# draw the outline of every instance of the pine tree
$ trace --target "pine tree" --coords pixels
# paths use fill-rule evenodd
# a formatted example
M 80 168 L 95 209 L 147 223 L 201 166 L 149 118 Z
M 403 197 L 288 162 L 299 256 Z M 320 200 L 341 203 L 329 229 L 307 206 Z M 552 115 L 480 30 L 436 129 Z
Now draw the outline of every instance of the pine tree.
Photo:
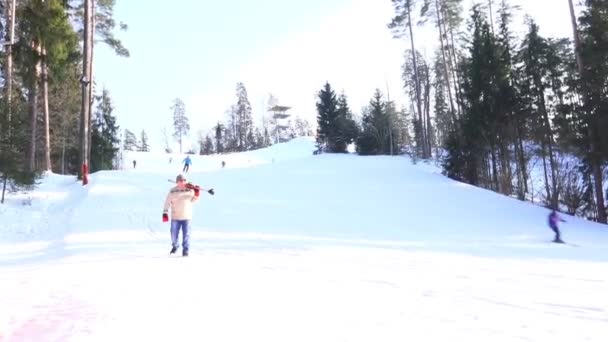
M 463 115 L 458 124 L 459 129 L 451 132 L 446 144 L 446 150 L 447 154 L 443 161 L 444 172 L 448 177 L 474 185 L 492 187 L 491 173 L 487 165 L 495 165 L 488 157 L 488 150 L 492 150 L 488 139 L 494 136 L 492 120 L 494 116 L 492 102 L 495 98 L 494 90 L 490 87 L 493 83 L 496 61 L 497 48 L 489 25 L 483 16 L 479 7 L 474 5 L 469 28 L 472 35 L 469 46 L 469 56 L 462 64 Z
M 145 130 L 142 130 L 141 135 L 140 146 L 140 150 L 138 151 L 145 152 L 149 152 L 150 150 L 150 148 L 148 142 L 148 138 L 146 133 Z
M 346 96 L 342 95 L 338 101 L 335 93 L 328 82 L 327 82 L 322 90 L 319 91 L 317 105 L 317 120 L 318 124 L 317 131 L 317 143 L 326 148 L 327 152 L 334 153 L 342 153 L 346 152 L 347 145 L 354 141 L 357 135 L 356 125 L 352 119 L 352 115 L 347 103 Z
M 343 92 L 338 98 L 337 108 L 338 114 L 337 122 L 338 128 L 337 126 L 338 133 L 336 139 L 340 144 L 345 146 L 344 149 L 345 151 L 347 146 L 355 141 L 359 134 L 359 130 L 356 123 L 353 118 L 352 112 L 348 104 L 348 100 L 345 94 Z
M 387 108 L 387 103 L 382 100 L 383 96 L 379 89 L 376 89 L 374 96 L 370 101 L 369 106 L 363 116 L 362 121 L 362 131 L 357 140 L 357 152 L 361 155 L 390 154 L 392 143 L 391 139 L 392 129 L 391 120 Z
M 174 139 L 175 137 L 179 143 L 180 147 L 180 153 L 182 153 L 182 146 L 183 138 L 188 135 L 190 128 L 188 117 L 186 115 L 185 105 L 181 99 L 177 98 L 175 98 L 171 107 L 173 114 Z
M 524 40 L 520 54 L 520 58 L 523 64 L 523 84 L 526 91 L 523 95 L 527 98 L 528 116 L 532 119 L 533 137 L 541 146 L 541 155 L 543 163 L 546 195 L 546 199 L 551 207 L 557 209 L 559 196 L 558 187 L 559 172 L 556 161 L 554 135 L 553 127 L 549 115 L 550 108 L 547 104 L 547 94 L 550 84 L 546 81 L 550 74 L 548 62 L 551 51 L 547 42 L 538 32 L 538 26 L 530 19 L 528 24 L 529 30 Z
M 426 153 L 428 149 L 425 145 L 428 139 L 423 136 L 425 130 L 421 128 L 425 123 L 423 116 L 423 102 L 422 87 L 421 83 L 423 79 L 419 74 L 420 70 L 418 66 L 418 56 L 415 44 L 413 25 L 413 16 L 418 0 L 392 0 L 395 15 L 388 26 L 392 31 L 396 38 L 400 38 L 408 35 L 410 39 L 410 47 L 409 52 L 405 54 L 410 56 L 406 58 L 406 63 L 411 63 L 411 87 L 413 90 L 410 96 L 411 101 L 414 105 L 418 117 L 418 121 L 421 126 L 420 133 L 423 152 L 425 157 L 427 157 Z
M 200 148 L 199 151 L 200 156 L 201 155 L 209 155 L 214 153 L 213 139 L 208 135 L 203 138 L 202 132 L 199 139 Z
M 580 25 L 580 46 L 577 50 L 582 68 L 581 83 L 581 88 L 584 104 L 581 121 L 584 122 L 584 129 L 580 134 L 585 137 L 585 144 L 581 146 L 584 153 L 584 161 L 593 181 L 587 185 L 594 191 L 597 220 L 602 223 L 607 223 L 607 217 L 603 179 L 603 166 L 608 159 L 608 139 L 605 134 L 608 130 L 608 35 L 608 2 L 601 0 L 584 0 L 586 7 L 579 19 Z
M 220 154 L 224 152 L 223 143 L 223 132 L 224 128 L 221 123 L 218 122 L 216 126 L 214 128 L 215 134 L 214 139 L 215 137 L 215 141 L 216 153 Z
M 450 86 L 446 81 L 445 77 L 446 73 L 445 68 L 445 64 L 442 57 L 438 54 L 436 57 L 434 67 L 434 81 L 433 85 L 434 91 L 434 110 L 436 125 L 436 135 L 437 145 L 442 146 L 451 130 L 454 129 L 454 123 L 450 114 L 450 109 L 446 100 L 446 88 Z
M 236 128 L 236 135 L 238 151 L 243 151 L 251 149 L 251 140 L 253 136 L 252 132 L 253 128 L 252 108 L 248 99 L 247 91 L 243 83 L 239 82 L 236 87 L 237 99 L 235 110 L 237 120 L 235 124 Z
M 123 149 L 127 151 L 135 151 L 139 150 L 136 136 L 134 133 L 127 129 L 125 129 L 124 134 L 124 142 Z
M 102 95 L 98 97 L 99 103 L 95 115 L 93 126 L 91 156 L 91 172 L 113 169 L 113 162 L 117 155 L 119 149 L 118 146 L 119 143 L 118 134 L 119 127 L 116 123 L 116 119 L 113 115 L 114 110 L 108 89 L 103 89 Z M 126 129 L 127 139 L 135 139 L 134 134 Z M 125 149 L 129 150 L 127 147 L 128 142 L 125 139 Z

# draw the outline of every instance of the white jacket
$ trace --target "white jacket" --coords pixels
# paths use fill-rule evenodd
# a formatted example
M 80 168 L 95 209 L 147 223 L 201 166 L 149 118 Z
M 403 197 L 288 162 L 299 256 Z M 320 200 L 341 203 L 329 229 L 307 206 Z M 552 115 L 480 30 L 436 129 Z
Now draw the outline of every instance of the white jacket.
M 194 190 L 186 188 L 180 188 L 176 186 L 171 189 L 167 196 L 164 204 L 164 208 L 163 213 L 168 213 L 169 208 L 171 208 L 171 220 L 192 220 L 192 204 L 198 200 L 198 197 L 194 195 Z

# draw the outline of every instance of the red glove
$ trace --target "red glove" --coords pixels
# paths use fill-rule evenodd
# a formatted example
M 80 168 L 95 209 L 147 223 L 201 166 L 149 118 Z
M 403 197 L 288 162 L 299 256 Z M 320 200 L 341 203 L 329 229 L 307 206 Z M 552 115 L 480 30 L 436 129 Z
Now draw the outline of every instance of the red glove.
M 194 192 L 195 197 L 198 197 L 200 194 L 200 187 L 191 183 L 187 183 L 186 186 L 189 189 L 193 190 Z
M 169 220 L 168 215 L 167 213 L 163 213 L 162 217 L 162 221 L 164 222 L 168 222 Z

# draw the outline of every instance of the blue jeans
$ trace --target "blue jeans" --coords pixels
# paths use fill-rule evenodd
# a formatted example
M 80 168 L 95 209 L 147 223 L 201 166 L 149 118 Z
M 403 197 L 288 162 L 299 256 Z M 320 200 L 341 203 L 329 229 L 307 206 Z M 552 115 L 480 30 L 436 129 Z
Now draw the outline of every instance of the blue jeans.
M 171 234 L 172 246 L 177 248 L 179 245 L 178 240 L 180 229 L 182 230 L 182 245 L 184 250 L 188 250 L 189 248 L 190 229 L 189 228 L 189 220 L 172 220 L 171 223 L 171 231 L 170 229 Z

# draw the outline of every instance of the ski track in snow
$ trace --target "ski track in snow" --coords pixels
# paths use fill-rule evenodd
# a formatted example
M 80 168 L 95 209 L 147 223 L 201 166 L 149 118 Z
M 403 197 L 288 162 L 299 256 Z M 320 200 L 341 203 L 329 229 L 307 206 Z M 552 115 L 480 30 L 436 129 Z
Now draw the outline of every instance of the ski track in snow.
M 508 259 L 496 260 L 469 256 L 356 247 L 326 246 L 277 251 L 255 250 L 225 251 L 218 249 L 198 250 L 191 258 L 158 256 L 157 249 L 130 251 L 126 249 L 101 254 L 72 256 L 42 268 L 17 266 L 1 277 L 0 292 L 12 295 L 2 297 L 0 317 L 4 341 L 72 341 L 135 340 L 158 341 L 196 336 L 196 340 L 233 341 L 239 340 L 354 341 L 403 341 L 414 337 L 418 340 L 476 340 L 489 339 L 501 341 L 523 340 L 540 341 L 605 341 L 608 336 L 608 299 L 597 296 L 608 288 L 608 280 L 603 265 Z

